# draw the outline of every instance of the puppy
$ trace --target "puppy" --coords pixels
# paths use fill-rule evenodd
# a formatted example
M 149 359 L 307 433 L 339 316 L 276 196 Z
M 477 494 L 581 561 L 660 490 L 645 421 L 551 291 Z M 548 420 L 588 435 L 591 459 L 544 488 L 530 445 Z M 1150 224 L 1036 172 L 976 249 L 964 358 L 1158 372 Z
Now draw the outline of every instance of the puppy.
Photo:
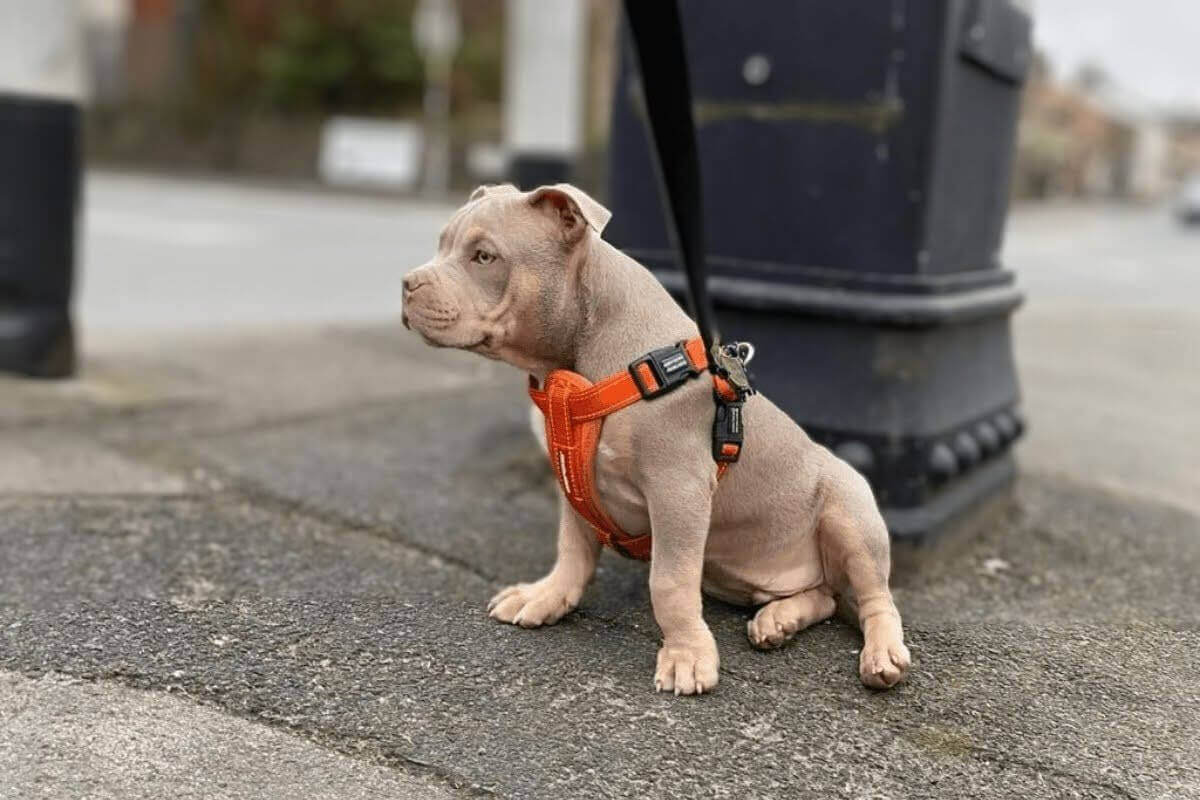
M 712 455 L 713 385 L 704 375 L 663 396 L 630 405 L 605 418 L 594 461 L 596 499 L 614 523 L 631 536 L 650 535 L 649 586 L 654 615 L 663 633 L 654 678 L 655 689 L 697 695 L 715 688 L 719 678 L 719 650 L 702 614 L 702 592 L 736 605 L 761 606 L 746 628 L 750 642 L 757 648 L 777 648 L 804 628 L 831 617 L 839 595 L 853 601 L 864 638 L 858 666 L 863 684 L 877 688 L 892 687 L 904 677 L 911 661 L 889 587 L 890 553 L 887 531 L 867 482 L 851 467 L 815 442 L 762 394 L 746 399 L 743 454 L 719 483 Z M 695 325 L 649 271 L 599 237 L 611 213 L 579 189 L 561 184 L 526 193 L 510 185 L 478 188 L 442 230 L 434 259 L 404 276 L 404 323 L 434 346 L 460 348 L 506 362 L 530 374 L 542 386 L 551 370 L 570 369 L 593 382 L 623 371 L 640 355 L 699 335 Z M 600 545 L 588 523 L 562 498 L 556 562 L 547 576 L 503 589 L 489 603 L 490 617 L 529 628 L 552 624 L 576 607 L 596 568 Z

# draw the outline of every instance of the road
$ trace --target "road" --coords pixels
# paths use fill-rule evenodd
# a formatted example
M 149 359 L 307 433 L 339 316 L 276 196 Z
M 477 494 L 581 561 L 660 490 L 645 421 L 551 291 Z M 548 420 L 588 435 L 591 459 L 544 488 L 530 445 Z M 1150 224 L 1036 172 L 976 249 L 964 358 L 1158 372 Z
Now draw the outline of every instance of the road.
M 85 333 L 126 332 L 266 326 L 283 323 L 377 319 L 398 315 L 401 275 L 431 256 L 437 232 L 452 209 L 448 206 L 313 192 L 287 191 L 209 181 L 146 177 L 92 171 L 86 178 L 83 226 L 82 281 L 78 302 Z
M 1179 226 L 1162 208 L 1054 206 L 1021 209 L 1012 215 L 1005 253 L 1006 263 L 1016 270 L 1029 300 L 1013 319 L 1016 354 L 1031 430 L 1019 453 L 1022 463 L 1047 473 L 1067 476 L 1200 511 L 1200 463 L 1195 446 L 1200 440 L 1200 278 L 1200 228 Z
M 1139 309 L 1196 312 L 1200 296 L 1200 226 L 1182 227 L 1163 206 L 1075 205 L 1020 206 L 1010 215 L 1003 261 L 1016 272 L 1028 296 L 1028 307 L 1037 310 L 1090 308 L 1100 310 Z
M 431 256 L 436 234 L 454 207 L 445 204 L 276 189 L 199 180 L 181 180 L 94 171 L 88 174 L 85 193 L 81 311 L 86 328 L 99 331 L 197 328 L 286 322 L 379 319 L 395 315 L 400 275 Z M 1194 312 L 1200 296 L 1200 229 L 1184 230 L 1160 208 L 1067 205 L 1020 207 L 1011 215 L 1005 251 L 1005 264 L 1016 270 L 1033 310 L 1136 309 Z

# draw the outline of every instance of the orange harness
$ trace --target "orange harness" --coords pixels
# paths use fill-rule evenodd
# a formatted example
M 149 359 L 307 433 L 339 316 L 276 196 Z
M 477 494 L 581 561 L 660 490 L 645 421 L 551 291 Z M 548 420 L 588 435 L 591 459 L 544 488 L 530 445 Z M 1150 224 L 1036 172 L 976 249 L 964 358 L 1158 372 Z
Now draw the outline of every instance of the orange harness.
M 653 399 L 674 389 L 709 369 L 709 359 L 701 339 L 697 338 L 674 346 L 656 350 L 631 363 L 627 371 L 613 375 L 594 384 L 584 377 L 568 370 L 555 370 L 548 375 L 544 387 L 539 390 L 536 378 L 530 377 L 529 396 L 544 414 L 548 452 L 552 468 L 566 497 L 576 511 L 590 523 L 601 543 L 630 558 L 650 560 L 651 535 L 632 536 L 621 530 L 598 504 L 594 480 L 594 457 L 605 417 L 642 399 Z M 741 394 L 722 374 L 713 371 L 714 398 L 718 407 L 713 430 L 713 456 L 718 468 L 718 479 L 723 476 L 729 464 L 737 460 L 741 452 L 742 432 Z

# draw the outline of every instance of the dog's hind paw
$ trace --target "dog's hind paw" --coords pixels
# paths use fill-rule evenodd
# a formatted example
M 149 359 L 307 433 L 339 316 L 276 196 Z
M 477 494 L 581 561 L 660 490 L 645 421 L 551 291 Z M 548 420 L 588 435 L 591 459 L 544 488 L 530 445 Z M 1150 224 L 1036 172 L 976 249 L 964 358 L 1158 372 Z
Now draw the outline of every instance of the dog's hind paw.
M 529 628 L 554 624 L 576 607 L 580 594 L 565 590 L 549 579 L 544 579 L 536 582 L 512 585 L 500 591 L 492 598 L 487 607 L 490 617 L 499 621 Z

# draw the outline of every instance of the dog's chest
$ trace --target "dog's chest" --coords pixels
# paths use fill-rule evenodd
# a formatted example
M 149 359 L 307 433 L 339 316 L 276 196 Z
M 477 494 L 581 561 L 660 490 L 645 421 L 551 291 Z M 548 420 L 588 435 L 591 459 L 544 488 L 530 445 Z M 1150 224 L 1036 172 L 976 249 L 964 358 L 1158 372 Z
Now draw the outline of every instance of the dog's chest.
M 645 497 L 632 478 L 634 465 L 632 444 L 619 435 L 609 435 L 607 429 L 599 441 L 594 458 L 594 473 L 596 489 L 600 504 L 617 526 L 630 535 L 639 535 L 649 532 L 649 521 Z

